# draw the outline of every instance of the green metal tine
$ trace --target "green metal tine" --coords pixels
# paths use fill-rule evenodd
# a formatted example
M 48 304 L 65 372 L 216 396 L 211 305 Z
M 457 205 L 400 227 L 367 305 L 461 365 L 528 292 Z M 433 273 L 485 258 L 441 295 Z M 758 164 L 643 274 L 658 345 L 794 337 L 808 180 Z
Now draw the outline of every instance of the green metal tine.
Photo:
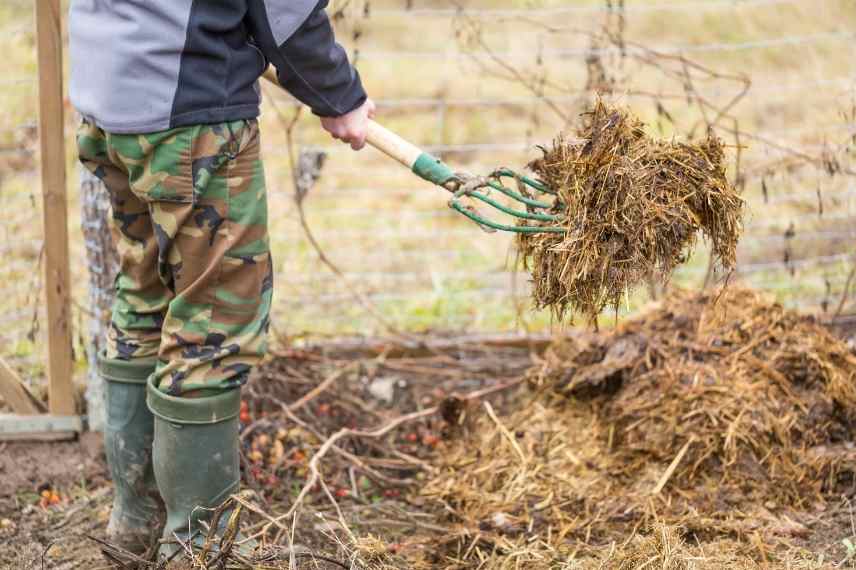
M 440 159 L 424 151 L 388 129 L 370 120 L 368 124 L 367 142 L 379 150 L 408 168 L 419 177 L 453 193 L 453 197 L 449 202 L 450 207 L 485 228 L 514 233 L 564 233 L 566 228 L 560 227 L 563 216 L 544 212 L 551 210 L 561 211 L 557 193 L 542 182 L 517 173 L 507 168 L 498 168 L 488 177 L 476 177 L 463 173 L 456 173 Z M 487 218 L 460 201 L 465 197 L 475 199 L 506 215 L 519 220 L 554 223 L 554 226 L 509 225 Z M 494 190 L 524 206 L 526 209 L 517 209 L 506 205 L 487 195 Z M 533 192 L 552 196 L 554 200 L 542 201 L 528 195 L 530 188 Z M 502 184 L 504 178 L 514 179 L 518 184 L 518 192 Z
M 492 176 L 498 179 L 504 177 L 512 178 L 532 188 L 538 192 L 551 195 L 556 196 L 557 192 L 550 188 L 542 182 L 534 179 L 525 175 L 522 175 L 506 167 L 502 167 L 495 171 Z
M 465 206 L 455 199 L 449 202 L 450 207 L 480 225 L 486 227 L 496 230 L 515 233 L 525 233 L 529 234 L 542 233 L 566 233 L 566 228 L 556 227 L 518 226 L 513 226 L 499 223 L 485 217 Z
M 486 179 L 474 178 L 476 185 L 464 183 L 463 175 L 458 175 L 457 179 L 460 187 L 450 202 L 450 207 L 483 226 L 496 230 L 517 233 L 565 233 L 565 229 L 561 227 L 548 227 L 519 225 L 514 226 L 494 221 L 482 215 L 461 203 L 460 198 L 467 197 L 476 199 L 503 213 L 518 219 L 561 223 L 561 216 L 530 211 L 539 209 L 543 210 L 553 208 L 554 204 L 533 199 L 519 192 L 515 192 L 502 184 L 501 179 L 505 177 L 514 179 L 538 192 L 544 192 L 546 187 L 541 183 L 530 178 L 520 175 L 506 168 L 495 170 L 492 176 Z M 514 200 L 527 206 L 528 210 L 520 210 L 509 207 L 495 200 L 483 192 L 477 191 L 482 188 L 493 189 Z M 555 195 L 555 193 L 548 191 L 544 193 Z
M 552 204 L 541 202 L 527 197 L 504 186 L 495 180 L 488 180 L 488 186 L 517 201 L 533 208 L 538 209 L 548 209 L 552 207 Z

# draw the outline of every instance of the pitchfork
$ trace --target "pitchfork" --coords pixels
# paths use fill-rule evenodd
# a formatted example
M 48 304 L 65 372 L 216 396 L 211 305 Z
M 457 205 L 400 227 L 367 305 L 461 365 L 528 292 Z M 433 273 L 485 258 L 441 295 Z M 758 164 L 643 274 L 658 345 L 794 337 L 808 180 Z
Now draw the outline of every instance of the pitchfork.
M 555 204 L 534 198 L 540 194 L 556 197 L 556 193 L 541 182 L 506 168 L 500 168 L 485 177 L 454 171 L 440 159 L 430 154 L 374 121 L 369 120 L 367 139 L 369 144 L 406 167 L 419 177 L 451 192 L 453 196 L 449 202 L 449 206 L 484 228 L 515 233 L 563 233 L 567 230 L 563 227 L 514 225 L 500 223 L 482 215 L 475 209 L 462 203 L 462 197 L 474 198 L 503 213 L 518 219 L 558 223 L 562 221 L 561 216 L 545 213 L 554 208 Z M 492 189 L 525 206 L 525 210 L 509 207 L 490 196 Z M 503 179 L 515 181 L 518 191 L 513 190 L 503 183 Z
M 454 171 L 440 159 L 431 155 L 375 121 L 369 120 L 367 142 L 378 150 L 397 161 L 421 178 L 453 193 L 448 205 L 485 229 L 527 234 L 546 233 L 563 233 L 567 230 L 563 227 L 512 225 L 504 224 L 483 216 L 475 209 L 462 203 L 461 199 L 465 197 L 474 198 L 503 213 L 520 220 L 530 220 L 542 222 L 561 223 L 563 217 L 548 213 L 556 204 L 533 198 L 532 193 L 557 197 L 556 193 L 541 182 L 506 168 L 499 168 L 487 177 Z M 518 209 L 504 205 L 489 195 L 492 189 L 523 205 L 526 209 Z M 264 78 L 278 85 L 278 80 L 272 69 L 268 68 L 263 74 Z M 513 190 L 502 183 L 504 179 L 515 180 L 518 191 Z

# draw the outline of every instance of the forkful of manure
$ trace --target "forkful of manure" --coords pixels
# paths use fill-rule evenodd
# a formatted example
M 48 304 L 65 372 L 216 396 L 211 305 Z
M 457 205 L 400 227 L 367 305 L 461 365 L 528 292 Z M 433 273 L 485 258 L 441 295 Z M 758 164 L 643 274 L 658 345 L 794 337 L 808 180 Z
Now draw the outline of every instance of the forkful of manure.
M 701 232 L 710 242 L 715 264 L 729 272 L 736 265 L 736 247 L 742 231 L 744 201 L 726 177 L 724 143 L 710 131 L 704 140 L 693 142 L 654 139 L 645 133 L 644 124 L 627 110 L 598 101 L 590 112 L 585 113 L 573 139 L 559 135 L 549 148 L 542 148 L 543 156 L 528 165 L 532 177 L 502 167 L 485 178 L 454 171 L 446 164 L 372 121 L 367 142 L 411 169 L 417 175 L 453 193 L 448 205 L 488 231 L 515 232 L 524 267 L 531 275 L 535 308 L 550 308 L 558 319 L 563 319 L 569 310 L 593 320 L 606 307 L 617 309 L 629 291 L 651 280 L 666 282 L 676 267 L 688 260 Z M 479 212 L 473 204 L 479 204 L 510 219 L 507 223 Z
M 488 231 L 514 232 L 525 269 L 531 273 L 535 308 L 550 308 L 561 321 L 569 310 L 593 320 L 607 306 L 617 309 L 630 290 L 653 279 L 666 282 L 675 268 L 689 259 L 700 232 L 711 242 L 713 259 L 723 270 L 732 270 L 736 263 L 736 248 L 742 229 L 744 201 L 726 178 L 724 143 L 710 131 L 704 140 L 692 143 L 653 139 L 645 133 L 644 124 L 627 110 L 598 101 L 583 117 L 574 139 L 558 136 L 549 148 L 542 148 L 543 156 L 528 165 L 532 177 L 503 167 L 484 177 L 458 171 L 373 120 L 369 122 L 366 142 L 411 170 L 416 175 L 452 193 L 449 206 Z M 478 211 L 476 204 L 496 214 L 492 216 Z
M 675 268 L 689 259 L 701 232 L 710 243 L 714 263 L 727 272 L 735 269 L 736 250 L 743 226 L 744 200 L 726 178 L 724 143 L 710 131 L 704 140 L 692 143 L 653 139 L 646 134 L 643 123 L 625 109 L 612 107 L 600 101 L 585 115 L 573 141 L 561 136 L 554 140 L 551 148 L 542 148 L 543 156 L 528 165 L 542 183 L 556 194 L 549 212 L 561 220 L 555 223 L 526 219 L 519 224 L 529 230 L 542 227 L 551 231 L 519 233 L 517 241 L 524 267 L 531 272 L 534 304 L 539 308 L 550 308 L 560 320 L 569 309 L 592 320 L 605 308 L 617 309 L 630 290 L 652 279 L 666 283 Z M 564 228 L 561 234 L 552 231 L 557 226 Z

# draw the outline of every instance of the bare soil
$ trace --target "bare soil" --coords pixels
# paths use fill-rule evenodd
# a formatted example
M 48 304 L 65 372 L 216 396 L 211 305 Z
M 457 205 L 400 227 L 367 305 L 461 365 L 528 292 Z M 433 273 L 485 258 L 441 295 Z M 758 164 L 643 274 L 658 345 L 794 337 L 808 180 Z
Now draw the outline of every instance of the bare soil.
M 348 543 L 348 528 L 361 541 L 357 546 L 364 563 L 353 568 L 411 568 L 406 560 L 439 549 L 464 527 L 458 523 L 445 527 L 437 523 L 443 519 L 419 492 L 430 481 L 429 470 L 445 463 L 457 438 L 448 421 L 478 408 L 457 397 L 508 385 L 479 400 L 489 401 L 500 418 L 511 417 L 526 387 L 512 383 L 522 379 L 547 346 L 543 339 L 520 342 L 433 338 L 432 347 L 396 342 L 341 344 L 281 352 L 258 371 L 245 392 L 248 417 L 242 431 L 244 488 L 254 492 L 253 503 L 273 516 L 285 514 L 309 478 L 308 463 L 326 439 L 344 427 L 369 431 L 405 415 L 437 407 L 438 412 L 401 425 L 382 438 L 344 438 L 338 447 L 352 458 L 331 452 L 320 462 L 324 481 L 338 503 L 338 512 L 320 488 L 312 488 L 297 519 L 295 540 L 309 555 L 296 559 L 297 569 L 351 567 L 356 545 Z M 110 569 L 93 538 L 102 538 L 112 498 L 99 434 L 85 434 L 79 441 L 59 443 L 17 443 L 0 446 L 0 569 Z M 788 541 L 800 568 L 852 567 L 846 540 L 856 536 L 856 519 L 851 502 L 853 490 L 843 489 L 840 495 L 810 516 L 798 519 L 799 533 Z M 784 567 L 772 560 L 789 559 L 787 552 L 765 552 L 762 547 L 720 536 L 717 543 L 696 532 L 695 537 L 682 536 L 687 548 L 699 548 L 711 560 L 721 544 L 725 557 L 737 554 L 761 568 Z M 270 544 L 287 542 L 287 537 L 274 526 L 261 539 Z M 265 521 L 251 513 L 243 519 L 246 531 L 257 532 Z M 59 504 L 45 506 L 40 493 L 46 489 L 59 494 Z M 651 547 L 656 536 L 642 532 L 632 540 L 650 541 L 642 546 Z M 602 566 L 625 570 L 640 566 L 625 562 Z M 655 563 L 646 568 L 685 568 Z M 366 553 L 379 552 L 376 565 Z M 489 563 L 483 568 L 507 568 Z M 316 389 L 327 381 L 326 390 Z
M 0 568 L 42 568 L 61 569 L 106 567 L 94 543 L 86 535 L 101 536 L 109 509 L 110 493 L 100 434 L 85 433 L 77 441 L 42 443 L 19 442 L 4 444 L 0 450 Z M 60 496 L 60 503 L 46 508 L 40 505 L 42 491 L 55 491 Z
M 283 352 L 261 367 L 244 392 L 249 418 L 242 428 L 243 488 L 254 491 L 257 503 L 272 514 L 286 510 L 307 478 L 306 465 L 322 439 L 343 428 L 369 429 L 404 414 L 435 406 L 454 393 L 467 393 L 520 378 L 531 364 L 530 349 L 545 346 L 543 341 L 490 342 L 432 338 L 437 348 L 391 342 L 351 342 Z M 0 568 L 68 570 L 110 568 L 92 537 L 103 539 L 112 497 L 100 435 L 88 433 L 78 441 L 54 443 L 10 443 L 0 447 Z M 408 516 L 407 492 L 422 479 L 417 464 L 433 456 L 444 421 L 438 417 L 427 417 L 393 432 L 388 440 L 373 442 L 350 441 L 341 447 L 361 459 L 377 477 L 367 477 L 342 458 L 332 454 L 324 461 L 324 480 L 338 499 L 352 528 L 382 536 L 389 530 L 375 526 L 373 520 L 384 519 L 397 529 L 402 523 L 388 519 Z M 348 563 L 349 551 L 335 536 L 340 528 L 320 490 L 316 488 L 306 500 L 306 512 L 300 517 L 296 539 L 309 556 L 297 557 L 297 568 L 339 568 L 323 557 Z M 283 417 L 282 405 L 302 402 L 292 416 L 313 430 L 314 434 Z M 45 490 L 57 492 L 61 503 L 44 506 L 40 493 Z M 279 464 L 272 464 L 273 444 L 285 430 Z M 312 391 L 333 373 L 341 376 L 323 392 Z M 490 398 L 499 410 L 507 406 L 506 395 L 501 392 Z M 249 515 L 244 522 L 249 526 L 259 519 Z

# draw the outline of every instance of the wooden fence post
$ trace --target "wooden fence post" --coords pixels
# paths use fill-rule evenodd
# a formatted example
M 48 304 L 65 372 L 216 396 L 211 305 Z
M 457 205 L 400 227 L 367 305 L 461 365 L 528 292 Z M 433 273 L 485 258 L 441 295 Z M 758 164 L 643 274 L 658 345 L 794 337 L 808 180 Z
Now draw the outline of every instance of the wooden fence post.
M 60 0 L 36 0 L 35 6 L 39 81 L 39 116 L 40 164 L 43 204 L 45 289 L 47 302 L 48 372 L 50 395 L 49 406 L 51 414 L 70 417 L 76 411 L 72 381 L 72 367 L 73 363 L 70 306 L 70 280 L 66 188 L 66 165 L 63 108 L 63 68 Z

